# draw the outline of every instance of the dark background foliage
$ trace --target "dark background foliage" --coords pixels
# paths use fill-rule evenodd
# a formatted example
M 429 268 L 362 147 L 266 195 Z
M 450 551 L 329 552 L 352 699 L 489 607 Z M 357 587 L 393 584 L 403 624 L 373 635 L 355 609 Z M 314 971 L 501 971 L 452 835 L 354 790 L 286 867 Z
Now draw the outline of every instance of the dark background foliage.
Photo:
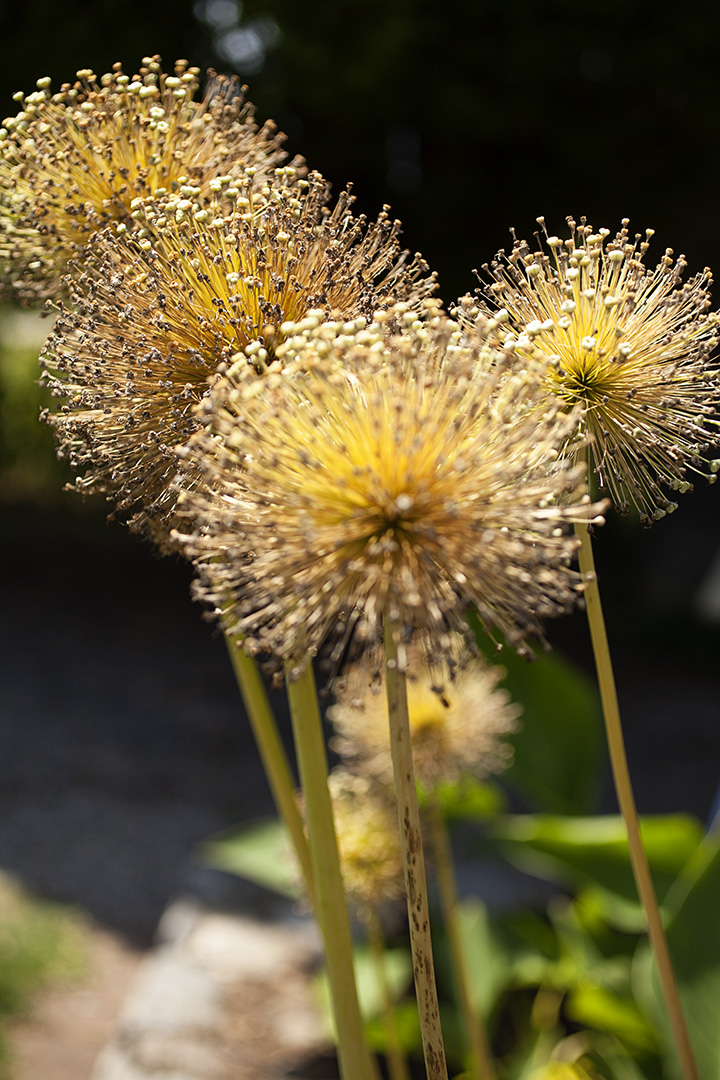
M 132 68 L 146 52 L 160 51 L 168 64 L 181 54 L 197 64 L 240 73 L 263 117 L 272 116 L 291 137 L 291 145 L 339 186 L 352 179 L 362 208 L 372 214 L 387 201 L 405 223 L 407 244 L 421 248 L 440 275 L 448 300 L 474 285 L 471 270 L 506 242 L 509 225 L 528 235 L 539 213 L 559 232 L 568 213 L 612 227 L 625 215 L 639 228 L 657 228 L 657 245 L 681 247 L 695 268 L 713 260 L 720 230 L 716 196 L 719 150 L 720 83 L 715 67 L 720 11 L 708 3 L 657 4 L 647 0 L 611 0 L 601 5 L 554 0 L 477 3 L 470 0 L 366 0 L 333 4 L 310 0 L 202 0 L 188 2 L 59 4 L 46 0 L 26 8 L 7 4 L 0 16 L 0 97 L 10 111 L 12 91 L 32 88 L 37 73 L 50 74 L 58 84 L 83 65 L 102 73 L 118 58 Z
M 147 52 L 240 74 L 262 120 L 272 116 L 289 137 L 289 147 L 330 178 L 336 191 L 352 180 L 359 210 L 373 217 L 386 202 L 404 223 L 405 243 L 423 253 L 439 275 L 441 297 L 448 303 L 475 285 L 473 271 L 507 243 L 510 225 L 528 237 L 540 213 L 560 235 L 568 213 L 614 229 L 626 215 L 639 230 L 655 227 L 654 258 L 668 245 L 687 254 L 691 272 L 720 262 L 719 158 L 720 94 L 716 54 L 720 31 L 720 7 L 706 3 L 658 4 L 649 0 L 608 0 L 601 5 L 565 0 L 434 0 L 368 0 L 330 4 L 314 0 L 180 0 L 68 3 L 39 0 L 28 6 L 5 4 L 0 11 L 0 96 L 2 116 L 16 112 L 12 92 L 33 89 L 36 77 L 50 74 L 56 86 L 87 65 L 101 75 L 119 58 L 129 72 Z M 720 757 L 717 710 L 720 590 L 707 584 L 720 547 L 717 525 L 719 492 L 700 483 L 674 516 L 645 533 L 633 519 L 612 519 L 598 538 L 598 557 L 641 809 L 711 811 Z M 118 527 L 101 524 L 104 509 L 11 486 L 0 492 L 5 573 L 16 582 L 8 597 L 7 641 L 17 648 L 16 611 L 23 611 L 19 653 L 33 665 L 9 699 L 25 727 L 20 744 L 8 735 L 7 754 L 33 759 L 27 717 L 47 717 L 48 701 L 63 714 L 78 685 L 98 685 L 83 707 L 113 714 L 120 681 L 88 671 L 94 649 L 101 651 L 109 620 L 114 636 L 104 649 L 105 658 L 130 635 L 147 651 L 159 638 L 173 670 L 167 634 L 152 611 L 167 601 L 172 634 L 184 620 L 198 640 L 206 633 L 189 601 L 181 616 L 174 596 L 187 594 L 188 571 L 157 560 Z M 35 695 L 37 665 L 62 635 L 62 612 L 80 596 L 95 629 L 66 667 L 49 663 L 51 699 Z M 196 713 L 177 734 L 189 760 L 210 729 L 219 758 L 242 750 L 231 720 L 208 726 L 203 703 L 221 692 L 202 674 Z M 121 706 L 135 717 L 126 738 L 148 758 L 154 738 L 171 759 L 174 749 L 169 728 L 151 728 L 162 694 L 141 725 L 150 685 Z M 551 639 L 589 667 L 586 633 L 581 616 L 553 626 Z M 238 810 L 229 778 L 223 794 L 223 816 Z M 177 643 L 175 656 L 190 651 L 201 668 L 204 647 Z M 149 770 L 146 796 L 170 780 Z M 197 838 L 216 821 L 211 817 L 186 831 Z M 212 677 L 216 681 L 224 659 L 217 643 Z M 131 676 L 140 659 L 124 657 Z M 51 778 L 53 754 L 41 755 Z M 8 865 L 21 865 L 21 855 L 10 854 Z M 229 675 L 223 693 L 234 695 Z

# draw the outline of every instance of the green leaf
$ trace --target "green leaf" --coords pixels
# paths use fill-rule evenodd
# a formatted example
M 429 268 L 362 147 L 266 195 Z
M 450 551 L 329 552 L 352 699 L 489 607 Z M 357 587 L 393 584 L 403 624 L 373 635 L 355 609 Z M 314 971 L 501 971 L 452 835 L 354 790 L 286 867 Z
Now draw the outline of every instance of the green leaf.
M 691 1041 L 701 1077 L 719 1077 L 720 1071 L 720 838 L 711 834 L 705 841 L 679 878 L 667 901 L 674 912 L 667 926 L 667 937 Z M 656 970 L 652 964 L 649 948 L 644 945 L 639 951 L 634 971 L 636 991 L 664 1037 L 669 1072 L 673 1070 L 679 1075 L 675 1052 L 670 1042 L 668 1020 Z
M 300 898 L 302 894 L 299 884 L 300 877 L 288 833 L 279 820 L 267 819 L 234 829 L 200 845 L 200 853 L 203 860 L 209 865 L 247 879 L 281 895 L 294 899 Z
M 476 896 L 461 899 L 458 905 L 457 913 L 470 982 L 470 991 L 474 1005 L 487 1020 L 504 991 L 513 981 L 514 973 L 501 938 L 496 934 L 484 903 Z M 449 949 L 443 935 L 438 934 L 434 947 L 439 972 L 448 986 L 454 981 Z
M 637 933 L 644 933 L 646 928 L 642 918 L 638 904 L 620 900 L 600 887 L 589 885 L 579 891 L 573 902 L 573 909 L 578 922 L 589 939 L 593 941 L 598 954 L 605 957 L 616 956 L 631 958 L 637 946 Z
M 501 657 L 487 636 L 480 630 L 477 634 L 478 644 L 492 663 L 500 663 L 508 672 L 503 684 L 516 702 L 523 706 L 519 730 L 510 739 L 515 751 L 513 766 L 504 774 L 504 781 L 532 806 L 544 811 L 571 814 L 587 813 L 595 806 L 606 755 L 601 708 L 594 684 L 577 668 L 557 653 L 544 654 L 533 663 L 521 658 L 510 648 L 503 649 Z
M 628 995 L 621 995 L 606 987 L 589 981 L 580 984 L 570 991 L 565 1000 L 565 1012 L 568 1017 L 581 1025 L 614 1035 L 634 1051 L 647 1052 L 656 1052 L 658 1041 L 654 1030 L 649 1024 L 634 999 Z
M 367 945 L 357 945 L 354 950 L 353 959 L 356 983 L 361 1012 L 366 1022 L 380 1016 L 383 1010 L 384 994 L 383 981 L 372 951 Z M 404 948 L 385 948 L 383 955 L 383 972 L 392 1000 L 397 1001 L 407 990 L 412 980 L 412 960 L 409 950 Z M 328 1034 L 335 1038 L 329 986 L 326 970 L 322 969 L 316 977 L 315 985 L 325 1024 Z M 410 1034 L 414 1037 L 414 1030 Z
M 601 1075 L 609 1080 L 648 1080 L 648 1075 L 627 1052 L 624 1046 L 611 1035 L 597 1035 L 593 1032 L 592 1043 L 593 1058 L 597 1060 L 602 1071 Z
M 414 997 L 399 1002 L 395 1005 L 394 1014 L 395 1024 L 401 1049 L 407 1054 L 415 1053 L 418 1057 L 422 1059 L 422 1043 L 418 1011 Z M 376 1052 L 385 1052 L 387 1040 L 384 1021 L 381 1016 L 369 1018 L 366 1022 L 366 1036 L 369 1048 Z
M 618 816 L 602 816 L 565 818 L 548 815 L 506 815 L 493 820 L 489 830 L 509 859 L 523 869 L 542 877 L 572 886 L 591 884 L 598 886 L 614 901 L 608 904 L 608 916 L 623 920 L 622 924 L 628 929 L 640 929 L 636 886 L 633 878 L 623 820 Z M 689 815 L 669 815 L 642 819 L 641 830 L 658 897 L 661 902 L 682 869 L 698 848 L 702 833 L 701 825 Z
M 466 774 L 457 782 L 438 785 L 431 793 L 418 792 L 420 806 L 440 804 L 446 820 L 484 820 L 497 814 L 503 810 L 505 802 L 504 794 L 497 786 L 480 780 L 472 775 Z

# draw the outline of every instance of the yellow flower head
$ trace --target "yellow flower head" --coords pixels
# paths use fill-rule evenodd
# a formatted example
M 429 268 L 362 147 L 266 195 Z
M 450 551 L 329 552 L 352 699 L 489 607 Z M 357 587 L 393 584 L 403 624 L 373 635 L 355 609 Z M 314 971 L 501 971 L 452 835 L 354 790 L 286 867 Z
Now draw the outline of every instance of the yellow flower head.
M 436 675 L 424 666 L 414 650 L 409 651 L 407 688 L 409 719 L 415 776 L 425 791 L 431 792 L 441 784 L 454 782 L 466 772 L 482 777 L 503 771 L 511 761 L 512 748 L 504 737 L 516 730 L 516 722 L 521 710 L 510 702 L 507 692 L 496 687 L 505 674 L 502 668 L 489 666 L 477 659 L 446 673 L 439 691 Z M 342 757 L 351 762 L 354 771 L 372 776 L 382 783 L 392 783 L 393 772 L 388 734 L 389 730 L 388 708 L 383 685 L 369 687 L 362 671 L 351 672 L 337 703 L 329 713 L 338 734 L 334 744 Z
M 366 910 L 377 911 L 384 903 L 401 901 L 404 894 L 404 874 L 397 813 L 394 806 L 378 797 L 379 793 L 366 778 L 355 776 L 341 769 L 335 769 L 329 779 L 343 881 L 348 898 L 361 914 Z
M 704 473 L 703 454 L 717 439 L 715 415 L 720 397 L 717 361 L 710 356 L 718 341 L 718 315 L 709 312 L 711 275 L 709 269 L 682 283 L 686 263 L 682 256 L 675 262 L 669 249 L 652 271 L 644 263 L 652 231 L 631 237 L 625 220 L 614 239 L 606 228 L 595 232 L 583 217 L 579 226 L 569 218 L 570 237 L 547 236 L 543 218 L 538 219 L 544 234 L 536 251 L 517 239 L 509 257 L 501 253 L 487 270 L 490 281 L 481 288 L 480 308 L 506 317 L 507 341 L 522 354 L 529 350 L 542 353 L 548 362 L 546 388 L 566 406 L 582 406 L 581 429 L 591 437 L 587 453 L 601 486 L 621 513 L 634 506 L 644 520 L 656 520 L 675 508 L 666 493 L 691 489 L 686 470 Z
M 330 210 L 328 185 L 318 173 L 299 180 L 293 168 L 279 168 L 268 185 L 257 191 L 253 168 L 235 181 L 226 176 L 210 181 L 213 201 L 207 206 L 201 189 L 185 183 L 176 194 L 138 202 L 133 212 L 141 229 L 118 236 L 108 229 L 92 238 L 70 287 L 72 307 L 60 314 L 43 356 L 47 380 L 62 404 L 49 418 L 58 435 L 60 451 L 82 475 L 76 481 L 79 490 L 104 492 L 119 508 L 139 511 L 136 525 L 152 526 L 158 540 L 174 510 L 177 492 L 169 488 L 177 465 L 173 447 L 184 444 L 198 425 L 192 407 L 207 390 L 210 379 L 240 353 L 254 372 L 263 370 L 274 357 L 286 322 L 307 316 L 353 318 L 400 299 L 417 306 L 436 285 L 423 262 L 400 251 L 397 226 L 384 213 L 370 226 L 354 215 L 346 192 Z
M 213 176 L 253 168 L 266 178 L 286 157 L 273 124 L 257 129 L 252 106 L 244 103 L 237 80 L 213 75 L 201 101 L 193 100 L 199 85 L 199 70 L 179 60 L 172 75 L 162 73 L 158 56 L 145 58 L 138 74 L 129 78 L 119 64 L 99 79 L 89 70 L 78 71 L 75 85 L 65 84 L 53 95 L 47 78 L 39 79 L 35 93 L 14 95 L 21 105 L 20 113 L 4 120 L 0 133 L 0 288 L 6 297 L 30 301 L 57 295 L 68 259 L 80 253 L 94 233 L 107 223 L 130 224 L 132 200 L 162 190 L 172 191 L 185 182 L 197 183 L 205 190 Z
M 205 480 L 187 493 L 185 505 L 193 527 L 183 539 L 206 572 L 205 596 L 220 609 L 251 650 L 273 654 L 278 665 L 305 663 L 331 632 L 340 635 L 332 658 L 337 663 L 353 630 L 375 643 L 385 615 L 419 633 L 427 657 L 450 650 L 452 628 L 468 633 L 465 611 L 473 606 L 487 625 L 497 627 L 516 645 L 528 634 L 541 634 L 543 618 L 563 612 L 574 602 L 581 582 L 568 564 L 577 543 L 563 532 L 568 520 L 594 518 L 600 508 L 581 502 L 584 470 L 556 457 L 574 422 L 550 402 L 540 414 L 535 407 L 540 380 L 529 370 L 508 375 L 503 369 L 506 359 L 492 344 L 491 327 L 478 328 L 474 342 L 461 345 L 458 326 L 440 315 L 421 322 L 410 312 L 406 332 L 388 342 L 385 321 L 402 316 L 396 309 L 368 327 L 364 323 L 311 325 L 286 342 L 295 362 L 260 382 L 248 376 L 247 365 L 235 366 L 204 401 L 208 427 L 192 440 L 188 455 L 203 465 Z M 561 491 L 573 506 L 556 505 Z

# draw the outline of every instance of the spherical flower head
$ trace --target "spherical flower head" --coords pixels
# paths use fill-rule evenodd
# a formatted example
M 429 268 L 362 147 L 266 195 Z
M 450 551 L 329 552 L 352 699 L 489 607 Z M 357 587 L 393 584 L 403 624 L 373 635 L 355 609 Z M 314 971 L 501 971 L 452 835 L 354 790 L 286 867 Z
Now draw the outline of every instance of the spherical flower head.
M 516 730 L 520 709 L 511 702 L 508 693 L 497 685 L 506 673 L 501 667 L 487 665 L 478 658 L 448 669 L 439 686 L 437 676 L 423 664 L 416 650 L 410 650 L 408 661 L 407 699 L 415 776 L 424 792 L 431 793 L 441 785 L 455 782 L 464 774 L 469 773 L 481 778 L 504 771 L 512 759 L 512 748 L 505 738 Z M 329 715 L 338 734 L 334 742 L 335 748 L 357 773 L 374 777 L 382 784 L 391 784 L 393 774 L 389 740 L 389 722 L 386 696 L 382 684 L 369 686 L 361 664 L 349 677 Z
M 329 784 L 343 880 L 347 897 L 361 916 L 369 912 L 376 912 L 385 905 L 401 901 L 404 895 L 404 873 L 397 814 L 394 805 L 382 799 L 379 791 L 367 778 L 354 775 L 343 769 L 335 769 L 329 778 Z
M 173 75 L 162 72 L 159 57 L 147 57 L 135 77 L 124 75 L 120 63 L 99 79 L 89 70 L 78 71 L 76 84 L 64 84 L 56 95 L 50 92 L 50 79 L 38 79 L 37 90 L 29 95 L 17 94 L 21 112 L 4 120 L 0 133 L 0 288 L 5 297 L 29 302 L 57 295 L 62 288 L 62 275 L 69 260 L 80 253 L 92 235 L 106 223 L 131 224 L 131 201 L 191 181 L 206 186 L 214 176 L 251 168 L 261 176 L 269 176 L 286 158 L 273 123 L 258 129 L 252 107 L 244 102 L 237 80 L 212 74 L 202 100 L 193 100 L 200 84 L 199 71 L 178 60 Z
M 78 489 L 104 492 L 118 508 L 136 510 L 135 524 L 162 541 L 174 511 L 178 491 L 170 487 L 178 466 L 174 448 L 185 443 L 198 425 L 192 408 L 206 392 L 211 378 L 238 354 L 259 374 L 274 358 L 287 321 L 308 318 L 312 324 L 333 314 L 350 319 L 400 299 L 417 308 L 436 285 L 423 262 L 400 251 L 397 226 L 383 213 L 372 225 L 353 215 L 347 192 L 330 210 L 328 185 L 319 174 L 299 179 L 292 167 L 278 168 L 270 184 L 257 191 L 254 174 L 233 183 L 229 175 L 211 181 L 213 203 L 207 206 L 199 189 L 185 183 L 175 195 L 137 202 L 133 211 L 140 229 L 120 236 L 108 229 L 94 236 L 69 283 L 71 306 L 61 313 L 42 357 L 48 383 L 63 404 L 49 417 L 59 437 L 60 452 L 79 472 Z
M 536 251 L 517 239 L 508 258 L 502 252 L 487 270 L 489 280 L 480 291 L 480 309 L 497 315 L 500 307 L 506 320 L 507 340 L 521 355 L 530 349 L 545 355 L 547 362 L 546 389 L 568 407 L 582 406 L 580 429 L 591 438 L 587 452 L 592 469 L 619 512 L 634 507 L 645 521 L 656 520 L 675 508 L 667 493 L 691 489 L 686 472 L 707 472 L 702 456 L 717 439 L 716 414 L 720 395 L 717 361 L 710 356 L 718 341 L 718 315 L 709 312 L 711 275 L 707 269 L 683 283 L 684 257 L 674 261 L 669 248 L 652 271 L 644 264 L 652 231 L 631 237 L 625 220 L 614 239 L 606 228 L 595 232 L 583 217 L 579 226 L 569 218 L 570 237 L 548 236 L 542 218 L 543 235 Z
M 386 617 L 416 633 L 427 662 L 450 649 L 452 629 L 468 635 L 467 608 L 474 608 L 487 626 L 497 628 L 519 647 L 527 634 L 542 635 L 542 620 L 570 608 L 582 584 L 568 564 L 577 544 L 563 530 L 570 520 L 594 518 L 600 509 L 583 500 L 583 470 L 556 456 L 573 423 L 551 403 L 541 412 L 533 408 L 540 381 L 531 371 L 506 373 L 504 356 L 479 329 L 474 343 L 461 345 L 458 326 L 440 315 L 421 322 L 410 312 L 405 332 L 388 342 L 383 325 L 392 311 L 370 326 L 324 324 L 289 337 L 286 347 L 295 360 L 282 371 L 266 375 L 261 393 L 243 365 L 232 369 L 206 399 L 207 427 L 191 441 L 190 454 L 205 467 L 204 482 L 186 493 L 184 502 L 191 524 L 182 540 L 204 574 L 204 594 L 222 613 L 250 650 L 269 653 L 279 667 L 301 668 L 331 633 L 338 637 L 332 656 L 339 663 L 352 632 L 375 644 Z M 561 493 L 569 505 L 556 505 Z

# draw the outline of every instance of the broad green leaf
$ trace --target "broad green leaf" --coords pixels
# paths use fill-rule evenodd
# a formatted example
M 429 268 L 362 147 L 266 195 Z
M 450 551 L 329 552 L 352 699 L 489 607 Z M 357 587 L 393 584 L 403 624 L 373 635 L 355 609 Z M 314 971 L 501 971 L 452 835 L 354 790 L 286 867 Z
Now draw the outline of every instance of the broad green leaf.
M 658 1041 L 654 1030 L 649 1024 L 634 999 L 628 995 L 617 994 L 607 987 L 589 982 L 584 982 L 572 989 L 567 996 L 565 1003 L 565 1014 L 572 1020 L 585 1027 L 614 1035 L 635 1051 L 656 1052 Z
M 630 1055 L 620 1041 L 612 1036 L 593 1033 L 591 1042 L 593 1059 L 597 1060 L 600 1070 L 600 1075 L 607 1080 L 648 1080 L 648 1075 Z M 650 1059 L 643 1058 L 643 1064 Z
M 646 932 L 645 921 L 639 904 L 619 899 L 598 886 L 590 885 L 579 890 L 573 902 L 573 909 L 577 919 L 584 932 L 594 943 L 599 954 L 606 957 L 617 956 L 632 957 L 637 945 L 637 934 Z
M 383 984 L 384 979 L 392 1000 L 396 1002 L 406 992 L 412 981 L 412 962 L 409 950 L 404 948 L 390 948 L 383 951 L 382 974 L 371 949 L 364 945 L 357 945 L 354 950 L 354 962 L 355 978 L 362 1017 L 367 1021 L 381 1016 L 383 1010 L 385 990 Z M 316 990 L 323 1014 L 326 1030 L 334 1038 L 334 1022 L 332 1016 L 330 993 L 326 970 L 322 969 L 316 977 Z
M 674 913 L 667 925 L 667 937 L 689 1032 L 701 1078 L 714 1078 L 720 1076 L 720 837 L 710 835 L 679 878 L 668 899 Z M 657 974 L 647 946 L 643 945 L 639 952 L 634 971 L 636 991 L 665 1038 L 669 1074 L 672 1069 L 679 1075 L 675 1052 L 669 1040 L 669 1024 Z
M 415 998 L 411 997 L 396 1003 L 394 1010 L 394 1021 L 400 1047 L 405 1054 L 415 1053 L 418 1059 L 422 1059 L 422 1044 L 419 1019 Z M 383 1052 L 386 1048 L 386 1032 L 384 1020 L 382 1016 L 367 1018 L 365 1027 L 367 1041 L 370 1048 L 377 1052 Z
M 464 775 L 458 782 L 440 785 L 429 795 L 419 790 L 418 794 L 421 807 L 427 802 L 431 803 L 440 802 L 444 816 L 448 821 L 457 820 L 484 820 L 499 813 L 504 809 L 505 801 L 504 793 L 495 785 L 482 781 L 471 775 Z
M 537 1032 L 531 1032 L 511 1053 L 508 1060 L 503 1062 L 505 1076 L 510 1080 L 534 1080 L 550 1060 L 554 1048 L 557 1044 L 561 1031 L 557 1028 L 543 1028 Z
M 549 972 L 556 966 L 558 945 L 557 936 L 553 928 L 546 919 L 529 909 L 519 909 L 493 918 L 493 932 L 498 945 L 503 950 L 510 975 L 509 986 L 516 988 L 539 986 L 549 982 Z
M 475 1006 L 485 1018 L 489 1017 L 504 990 L 514 982 L 514 970 L 504 947 L 501 936 L 497 935 L 489 917 L 485 904 L 478 897 L 466 897 L 459 902 L 457 914 L 459 919 L 464 953 L 470 981 L 470 991 Z M 437 970 L 448 990 L 453 984 L 454 978 L 447 939 L 444 934 L 438 933 L 434 938 L 434 948 Z
M 505 782 L 531 805 L 543 811 L 572 814 L 587 813 L 595 806 L 606 755 L 601 711 L 597 692 L 592 682 L 577 668 L 557 653 L 542 654 L 534 663 L 521 658 L 508 646 L 500 656 L 487 636 L 480 629 L 475 637 L 491 663 L 500 663 L 508 672 L 503 684 L 514 700 L 523 707 L 519 731 L 509 739 L 515 750 L 514 763 L 504 775 Z
M 252 823 L 219 836 L 199 846 L 201 857 L 209 865 L 247 879 L 281 895 L 297 900 L 302 894 L 299 884 L 299 872 L 289 837 L 283 825 L 277 819 L 268 819 Z
M 489 828 L 490 834 L 498 840 L 503 851 L 512 862 L 538 876 L 573 886 L 594 884 L 615 898 L 615 915 L 625 906 L 625 916 L 629 919 L 637 904 L 637 893 L 631 868 L 624 824 L 620 816 L 604 816 L 567 818 L 548 815 L 505 815 L 493 820 Z M 701 836 L 701 825 L 688 815 L 670 815 L 642 819 L 641 830 L 658 896 L 661 902 L 680 872 L 697 849 Z

